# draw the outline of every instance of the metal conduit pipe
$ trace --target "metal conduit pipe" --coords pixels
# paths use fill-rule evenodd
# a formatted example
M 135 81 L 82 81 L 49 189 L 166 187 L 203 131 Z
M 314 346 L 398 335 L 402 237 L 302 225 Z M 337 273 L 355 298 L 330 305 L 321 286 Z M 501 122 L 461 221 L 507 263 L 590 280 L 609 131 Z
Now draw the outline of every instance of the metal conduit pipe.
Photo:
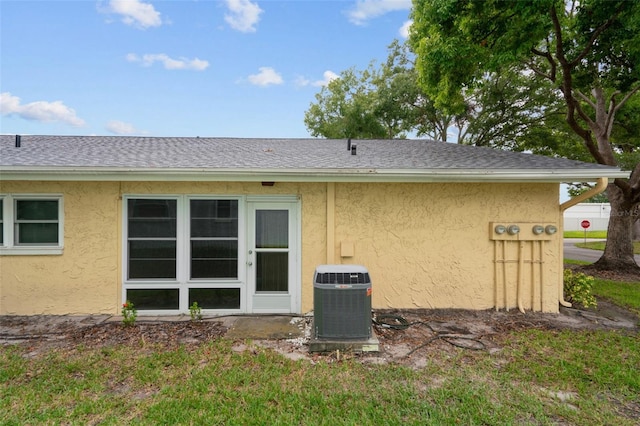
M 524 272 L 524 241 L 520 241 L 518 249 L 518 259 L 517 282 L 517 305 L 520 312 L 524 314 L 525 312 L 522 299 L 522 291 L 524 276 L 523 278 Z
M 597 178 L 597 182 L 595 187 L 561 204 L 560 205 L 560 229 L 564 230 L 564 212 L 569 208 L 587 199 L 604 192 L 608 185 L 608 177 Z M 564 300 L 563 288 L 564 276 L 563 268 L 561 268 L 559 273 L 558 300 L 561 305 L 567 307 L 572 307 L 571 303 Z M 559 240 L 561 260 L 564 258 L 563 247 L 563 241 L 561 237 Z

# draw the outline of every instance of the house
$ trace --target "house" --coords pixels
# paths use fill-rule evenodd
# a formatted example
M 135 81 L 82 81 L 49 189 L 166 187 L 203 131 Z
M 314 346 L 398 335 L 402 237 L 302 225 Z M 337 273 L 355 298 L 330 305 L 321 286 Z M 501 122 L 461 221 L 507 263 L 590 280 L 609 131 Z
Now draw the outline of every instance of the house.
M 0 250 L 0 315 L 61 314 L 118 314 L 123 301 L 131 300 L 142 314 L 183 314 L 194 301 L 208 314 L 249 313 L 304 313 L 313 309 L 313 274 L 320 264 L 359 264 L 367 268 L 372 278 L 373 308 L 418 308 L 511 309 L 557 312 L 562 296 L 562 208 L 559 202 L 559 183 L 570 181 L 590 181 L 629 176 L 618 168 L 526 154 L 422 140 L 394 140 L 245 139 L 184 137 L 0 136 L 1 245 Z

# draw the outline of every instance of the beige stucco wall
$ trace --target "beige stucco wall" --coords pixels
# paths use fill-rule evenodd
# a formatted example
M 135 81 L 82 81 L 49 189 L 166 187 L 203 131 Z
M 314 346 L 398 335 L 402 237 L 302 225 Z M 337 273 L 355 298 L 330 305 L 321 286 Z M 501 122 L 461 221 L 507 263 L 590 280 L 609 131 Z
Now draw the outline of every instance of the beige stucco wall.
M 378 308 L 446 308 L 487 309 L 496 306 L 496 279 L 498 287 L 498 306 L 504 307 L 504 288 L 506 283 L 507 308 L 517 307 L 516 292 L 520 275 L 522 304 L 524 308 L 540 310 L 540 291 L 543 296 L 542 311 L 558 312 L 558 274 L 562 265 L 557 234 L 542 242 L 523 241 L 523 262 L 518 273 L 519 241 L 508 241 L 505 246 L 507 262 L 499 262 L 497 278 L 495 260 L 503 259 L 501 242 L 497 243 L 490 239 L 489 223 L 522 224 L 534 222 L 559 224 L 558 184 L 435 184 L 336 184 L 336 262 L 362 264 L 371 272 L 373 291 L 373 307 Z M 341 257 L 342 242 L 353 243 L 354 257 Z M 498 259 L 495 255 L 496 244 L 500 244 Z M 543 252 L 541 264 L 539 252 L 541 244 Z
M 327 263 L 362 264 L 369 269 L 373 282 L 373 304 L 375 308 L 445 308 L 486 309 L 495 306 L 497 280 L 500 304 L 506 298 L 508 307 L 515 308 L 517 281 L 520 276 L 525 309 L 539 309 L 538 287 L 531 295 L 531 283 L 537 284 L 542 279 L 543 311 L 557 312 L 557 282 L 561 266 L 559 236 L 542 243 L 543 263 L 525 260 L 523 270 L 518 272 L 518 243 L 510 242 L 504 246 L 508 261 L 501 263 L 497 274 L 494 251 L 497 243 L 490 239 L 489 222 L 559 222 L 558 184 L 398 184 L 334 183 L 335 198 L 328 203 L 326 183 L 278 183 L 271 187 L 264 187 L 258 182 L 237 183 L 199 182 L 2 182 L 2 193 L 60 193 L 64 195 L 65 225 L 64 254 L 57 256 L 0 256 L 0 314 L 47 314 L 118 313 L 121 301 L 121 195 L 126 194 L 158 194 L 299 195 L 301 202 L 301 257 L 302 313 L 313 309 L 313 273 L 317 265 Z M 329 221 L 335 223 L 335 230 L 327 229 L 327 207 L 335 202 L 335 211 Z M 539 247 L 523 242 L 525 254 Z
M 106 182 L 61 183 L 51 182 L 2 182 L 1 193 L 34 194 L 62 194 L 64 209 L 64 251 L 62 255 L 14 255 L 0 256 L 0 314 L 69 314 L 92 313 L 115 313 L 120 300 L 119 287 L 119 213 L 118 184 Z

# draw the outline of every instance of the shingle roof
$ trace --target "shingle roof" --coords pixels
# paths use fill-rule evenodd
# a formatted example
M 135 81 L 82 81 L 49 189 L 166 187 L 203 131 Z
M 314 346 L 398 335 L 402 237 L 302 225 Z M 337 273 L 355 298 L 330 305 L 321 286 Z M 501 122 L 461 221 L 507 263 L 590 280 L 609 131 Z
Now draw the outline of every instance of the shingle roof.
M 19 148 L 14 135 L 1 135 L 0 143 L 0 178 L 7 178 L 9 172 L 64 171 L 68 173 L 122 171 L 139 173 L 160 171 L 213 173 L 224 172 L 263 174 L 294 173 L 304 175 L 390 174 L 411 175 L 453 175 L 463 173 L 467 175 L 527 173 L 531 176 L 572 173 L 577 177 L 623 177 L 618 168 L 563 159 L 470 146 L 423 140 L 359 140 L 351 142 L 357 146 L 357 155 L 351 155 L 347 148 L 347 140 L 295 139 L 164 137 L 79 136 L 22 136 Z

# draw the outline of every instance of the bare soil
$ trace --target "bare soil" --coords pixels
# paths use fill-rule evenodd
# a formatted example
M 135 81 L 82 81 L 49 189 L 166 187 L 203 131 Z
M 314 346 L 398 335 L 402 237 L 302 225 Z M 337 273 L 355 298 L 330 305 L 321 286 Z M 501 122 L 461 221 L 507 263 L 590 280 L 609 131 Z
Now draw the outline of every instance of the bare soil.
M 459 349 L 498 351 L 510 332 L 530 329 L 553 330 L 620 330 L 638 335 L 640 318 L 635 314 L 603 300 L 598 300 L 598 308 L 586 310 L 562 308 L 560 314 L 522 313 L 515 309 L 509 311 L 425 310 L 376 311 L 375 315 L 380 321 L 373 327 L 380 342 L 380 352 L 357 354 L 324 353 L 309 353 L 308 346 L 312 317 L 292 317 L 291 321 L 303 331 L 302 337 L 287 339 L 272 339 L 244 341 L 236 338 L 233 347 L 235 351 L 253 350 L 256 346 L 270 348 L 292 359 L 306 359 L 312 362 L 322 359 L 351 356 L 369 363 L 401 363 L 417 368 L 425 365 L 427 359 L 448 354 Z M 128 345 L 138 347 L 142 344 L 169 349 L 184 345 L 194 347 L 212 340 L 224 338 L 228 330 L 221 318 L 210 318 L 203 321 L 169 321 L 139 322 L 129 328 L 110 317 L 89 317 L 81 321 L 63 316 L 0 316 L 0 345 L 19 345 L 25 349 L 26 356 L 40 356 L 51 350 L 62 351 L 75 351 L 80 344 L 86 347 L 101 347 L 119 345 Z

